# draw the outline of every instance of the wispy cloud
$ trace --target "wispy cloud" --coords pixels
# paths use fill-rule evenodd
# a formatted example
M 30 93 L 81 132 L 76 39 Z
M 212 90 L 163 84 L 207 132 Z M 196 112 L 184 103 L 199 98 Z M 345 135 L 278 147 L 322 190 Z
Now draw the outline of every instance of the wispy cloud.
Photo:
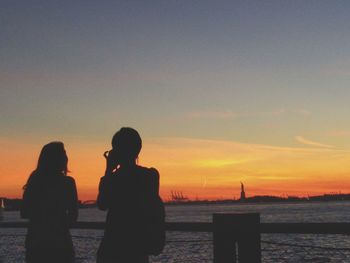
M 203 118 L 203 119 L 207 118 L 212 119 L 229 119 L 251 117 L 271 117 L 276 116 L 276 117 L 288 114 L 295 114 L 307 117 L 311 115 L 311 112 L 305 109 L 288 110 L 282 109 L 277 109 L 275 110 L 270 111 L 250 112 L 235 112 L 231 110 L 218 110 L 198 111 L 194 111 L 187 113 L 186 117 L 192 119 L 198 119 Z
M 224 119 L 228 119 L 245 117 L 249 117 L 270 116 L 279 116 L 284 114 L 285 110 L 281 109 L 279 110 L 274 111 L 258 112 L 234 112 L 230 110 L 210 111 L 194 111 L 187 114 L 187 117 L 192 119 L 199 118 L 203 118 Z
M 336 137 L 345 137 L 350 136 L 350 131 L 346 130 L 336 130 L 326 133 L 327 136 Z
M 187 114 L 187 117 L 192 119 L 199 118 L 212 118 L 223 119 L 234 118 L 239 117 L 239 114 L 231 111 L 229 110 L 225 111 L 197 111 L 191 112 Z
M 325 145 L 317 142 L 311 141 L 299 136 L 303 142 L 312 143 L 312 147 L 301 147 L 279 146 L 261 144 L 243 143 L 236 141 L 183 138 L 149 138 L 145 144 L 143 152 L 140 158 L 141 163 L 146 166 L 156 165 L 162 175 L 162 193 L 166 193 L 177 188 L 194 199 L 196 195 L 217 198 L 224 196 L 230 196 L 234 193 L 239 194 L 239 182 L 243 181 L 249 189 L 249 194 L 276 194 L 297 192 L 302 195 L 313 192 L 321 193 L 329 191 L 349 189 L 350 183 L 344 184 L 344 180 L 348 175 L 350 170 L 347 166 L 350 160 L 350 151 L 346 151 L 328 147 L 319 147 Z M 330 186 L 330 182 L 337 182 L 335 186 Z M 315 187 L 315 182 L 319 182 L 319 186 Z
M 296 136 L 295 138 L 299 143 L 311 146 L 319 147 L 324 148 L 334 148 L 334 146 L 325 144 L 318 142 L 306 139 L 304 137 L 300 136 Z
M 312 115 L 311 111 L 304 109 L 299 109 L 291 111 L 296 114 L 301 115 L 307 117 L 311 116 Z

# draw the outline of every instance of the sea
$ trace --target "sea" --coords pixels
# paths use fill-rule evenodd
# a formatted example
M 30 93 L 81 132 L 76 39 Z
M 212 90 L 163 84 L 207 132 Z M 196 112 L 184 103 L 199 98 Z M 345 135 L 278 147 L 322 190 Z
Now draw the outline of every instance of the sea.
M 261 222 L 275 223 L 280 222 L 350 222 L 350 201 L 339 201 L 337 202 L 322 202 L 254 204 L 191 204 L 166 205 L 166 221 L 171 222 L 211 222 L 213 213 L 260 213 Z M 350 236 L 344 235 L 284 234 L 262 234 L 262 262 L 267 263 L 324 263 L 328 262 L 335 263 L 350 262 Z M 150 263 L 178 263 L 206 263 L 213 262 L 212 233 L 167 232 L 167 244 L 162 254 L 156 257 L 150 257 Z M 0 228 L 0 263 L 24 263 L 24 240 L 27 229 Z M 95 262 L 97 249 L 103 234 L 103 230 L 76 230 L 71 230 L 75 249 L 77 263 L 90 263 Z M 86 208 L 79 211 L 79 221 L 105 221 L 106 213 L 94 208 Z M 4 213 L 4 222 L 21 221 L 18 211 Z

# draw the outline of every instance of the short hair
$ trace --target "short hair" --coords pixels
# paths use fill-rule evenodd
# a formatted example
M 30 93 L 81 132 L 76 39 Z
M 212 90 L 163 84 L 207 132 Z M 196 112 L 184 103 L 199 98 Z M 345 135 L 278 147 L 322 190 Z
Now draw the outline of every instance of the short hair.
M 141 150 L 142 146 L 142 142 L 141 138 L 139 134 L 135 129 L 128 127 L 123 127 L 117 132 L 116 132 L 112 139 L 112 148 L 117 150 L 121 156 L 125 159 L 129 160 L 136 159 L 138 156 Z

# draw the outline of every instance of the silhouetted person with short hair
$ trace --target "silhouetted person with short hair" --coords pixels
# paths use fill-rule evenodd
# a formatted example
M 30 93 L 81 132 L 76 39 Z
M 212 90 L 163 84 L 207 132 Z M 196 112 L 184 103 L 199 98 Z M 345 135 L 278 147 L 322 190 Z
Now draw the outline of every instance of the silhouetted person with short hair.
M 153 168 L 147 168 L 137 165 L 137 161 L 142 145 L 142 141 L 140 136 L 137 131 L 131 128 L 121 128 L 114 136 L 112 140 L 112 149 L 104 154 L 107 161 L 105 175 L 101 178 L 97 203 L 100 210 L 108 210 L 104 235 L 97 253 L 97 263 L 148 263 L 148 258 L 147 243 L 152 241 L 148 239 L 147 232 L 147 213 L 152 209 L 149 201 L 159 196 L 159 174 L 157 170 Z
M 75 182 L 72 177 L 67 176 L 67 166 L 68 160 L 63 142 L 51 142 L 43 147 L 40 154 L 37 167 L 31 174 L 24 188 L 23 201 L 21 209 L 21 217 L 29 219 L 29 224 L 25 243 L 26 251 L 26 263 L 69 263 L 74 262 L 74 249 L 69 229 L 69 225 L 77 220 L 78 214 L 77 202 L 78 202 Z

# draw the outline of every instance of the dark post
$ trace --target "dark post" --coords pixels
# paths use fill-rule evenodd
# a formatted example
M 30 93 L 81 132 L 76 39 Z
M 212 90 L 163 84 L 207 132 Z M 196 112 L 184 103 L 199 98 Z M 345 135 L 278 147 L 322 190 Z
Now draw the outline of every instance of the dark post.
M 236 263 L 236 243 L 234 234 L 232 230 L 232 216 L 235 215 L 227 214 L 213 214 L 213 245 L 214 263 Z
M 236 250 L 238 250 L 238 263 L 261 263 L 260 228 L 259 230 L 260 222 L 260 215 L 257 213 L 251 213 L 247 214 L 213 214 L 213 234 L 214 256 L 214 263 L 236 263 L 237 261 Z

